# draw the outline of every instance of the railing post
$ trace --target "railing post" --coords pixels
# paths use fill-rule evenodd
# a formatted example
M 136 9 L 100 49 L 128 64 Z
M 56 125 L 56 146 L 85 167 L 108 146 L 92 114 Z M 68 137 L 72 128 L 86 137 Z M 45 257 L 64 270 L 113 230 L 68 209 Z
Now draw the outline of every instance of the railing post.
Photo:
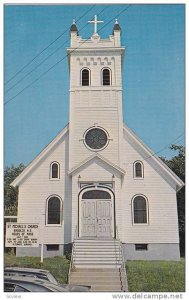
M 72 251 L 70 263 L 68 277 L 68 281 L 70 284 L 70 277 L 71 269 L 73 268 L 74 264 L 74 260 L 75 246 L 75 241 L 77 238 L 77 224 L 76 227 L 74 235 L 74 239 L 72 245 Z
M 122 272 L 120 272 L 120 274 L 122 285 L 123 290 L 125 288 L 126 290 L 127 282 L 127 276 L 125 266 L 125 262 L 124 255 L 123 246 L 121 241 L 119 237 L 118 231 L 118 227 L 116 225 L 116 234 L 117 238 L 119 241 L 119 246 L 120 244 L 119 250 L 121 261 L 122 262 L 121 267 L 121 271 L 123 270 L 125 276 L 124 281 L 125 281 L 123 284 Z

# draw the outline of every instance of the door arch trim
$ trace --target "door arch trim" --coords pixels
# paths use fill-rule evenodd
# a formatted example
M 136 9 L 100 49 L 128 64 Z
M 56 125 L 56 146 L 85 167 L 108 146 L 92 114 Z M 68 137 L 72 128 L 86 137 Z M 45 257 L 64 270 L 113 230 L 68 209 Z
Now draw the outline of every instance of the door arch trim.
M 80 212 L 82 196 L 86 191 L 90 191 L 96 189 L 107 191 L 111 196 L 112 206 L 113 210 L 112 217 L 113 224 L 112 225 L 112 230 L 113 230 L 112 234 L 112 238 L 116 238 L 116 214 L 115 199 L 115 195 L 114 191 L 110 188 L 106 186 L 100 185 L 90 185 L 92 186 L 88 186 L 81 189 L 78 194 L 78 222 L 77 233 L 78 237 L 81 237 L 81 217 Z M 107 199 L 103 199 L 101 200 L 105 200 Z

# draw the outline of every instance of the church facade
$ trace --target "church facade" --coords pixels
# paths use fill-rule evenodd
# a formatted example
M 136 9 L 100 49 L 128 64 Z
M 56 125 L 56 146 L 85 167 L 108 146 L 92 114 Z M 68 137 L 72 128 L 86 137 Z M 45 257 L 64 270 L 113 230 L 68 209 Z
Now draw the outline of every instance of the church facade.
M 82 39 L 74 22 L 70 30 L 70 46 L 67 50 L 70 73 L 70 106 L 69 123 L 54 139 L 25 169 L 13 182 L 12 186 L 18 189 L 18 223 L 39 223 L 41 230 L 39 242 L 44 245 L 44 256 L 63 255 L 75 239 L 120 239 L 123 246 L 125 259 L 143 259 L 156 260 L 160 259 L 175 260 L 180 259 L 177 205 L 176 193 L 184 184 L 123 122 L 122 107 L 122 68 L 125 49 L 121 44 L 121 28 L 116 20 L 112 34 L 106 39 L 101 39 L 97 31 L 97 20 L 96 15 L 94 20 L 95 26 L 94 34 L 87 40 Z M 17 248 L 17 256 L 33 255 L 40 256 L 40 246 L 36 248 Z

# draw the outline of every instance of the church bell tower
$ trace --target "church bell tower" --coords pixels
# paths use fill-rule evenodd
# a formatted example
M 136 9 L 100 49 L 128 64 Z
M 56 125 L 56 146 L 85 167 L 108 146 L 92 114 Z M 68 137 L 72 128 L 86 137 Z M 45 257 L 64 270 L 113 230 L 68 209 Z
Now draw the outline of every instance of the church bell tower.
M 101 39 L 96 26 L 104 21 L 98 21 L 96 14 L 93 20 L 88 22 L 94 24 L 94 32 L 89 39 L 84 39 L 80 36 L 74 20 L 70 30 L 70 48 L 67 49 L 69 62 L 70 78 L 70 104 L 69 127 L 69 165 L 70 169 L 74 167 L 92 155 L 98 153 L 113 163 L 121 167 L 122 163 L 121 158 L 123 131 L 122 102 L 122 63 L 125 48 L 121 46 L 120 36 L 122 31 L 116 19 L 111 36 L 105 39 Z

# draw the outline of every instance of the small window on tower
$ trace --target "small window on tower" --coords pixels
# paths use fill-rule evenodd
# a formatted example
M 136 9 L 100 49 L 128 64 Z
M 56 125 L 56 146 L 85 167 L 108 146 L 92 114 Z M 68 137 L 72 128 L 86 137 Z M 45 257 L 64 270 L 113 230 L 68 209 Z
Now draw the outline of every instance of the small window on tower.
M 89 86 L 90 80 L 90 73 L 88 69 L 83 69 L 82 72 L 82 86 Z
M 103 85 L 110 85 L 110 70 L 106 68 L 107 69 L 103 69 L 102 74 Z

